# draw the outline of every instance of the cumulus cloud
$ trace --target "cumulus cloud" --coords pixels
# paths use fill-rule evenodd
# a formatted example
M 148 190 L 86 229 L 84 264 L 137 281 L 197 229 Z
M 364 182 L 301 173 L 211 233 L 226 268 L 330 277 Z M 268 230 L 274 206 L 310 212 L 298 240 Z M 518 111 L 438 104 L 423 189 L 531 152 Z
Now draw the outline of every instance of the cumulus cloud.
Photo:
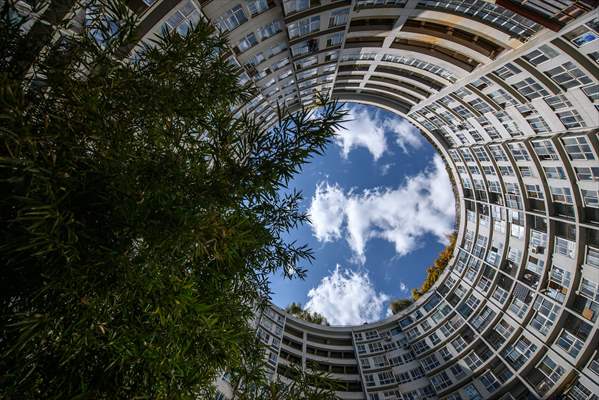
M 358 262 L 364 263 L 366 259 L 365 254 L 366 243 L 371 239 L 378 238 L 391 242 L 399 256 L 405 255 L 419 247 L 419 238 L 429 233 L 437 237 L 441 243 L 446 243 L 447 235 L 453 230 L 454 216 L 454 198 L 450 183 L 441 158 L 436 154 L 431 165 L 423 172 L 408 178 L 398 188 L 377 188 L 356 193 L 351 190 L 346 193 L 339 185 L 322 182 L 318 184 L 309 209 L 312 230 L 316 238 L 321 241 L 330 241 L 345 238 Z
M 340 129 L 335 137 L 335 141 L 341 148 L 343 157 L 347 158 L 351 149 L 359 147 L 366 147 L 376 161 L 379 159 L 387 149 L 387 144 L 383 125 L 380 120 L 370 113 L 365 108 L 357 107 L 351 107 L 348 116 L 349 121 L 344 125 L 344 129 Z
M 369 277 L 367 272 L 358 272 L 347 269 L 341 269 L 338 264 L 330 275 L 323 277 L 317 287 L 311 289 L 308 293 L 309 300 L 306 304 L 306 309 L 323 314 L 332 325 L 355 325 L 379 320 L 386 308 L 385 303 L 391 298 L 384 293 L 376 291 Z
M 396 143 L 400 146 L 404 153 L 408 153 L 408 147 L 419 148 L 422 146 L 423 142 L 420 131 L 413 125 L 406 120 L 401 118 L 385 119 L 383 126 L 395 134 Z
M 339 186 L 320 186 L 320 184 L 313 198 L 309 212 L 312 225 L 313 232 L 316 238 L 322 242 L 328 242 L 341 238 L 341 228 L 343 223 L 345 203 L 345 195 Z
M 416 127 L 403 118 L 385 118 L 382 114 L 377 112 L 373 113 L 368 111 L 365 107 L 356 106 L 349 108 L 348 121 L 345 125 L 344 129 L 339 130 L 335 138 L 335 142 L 341 147 L 342 156 L 346 159 L 353 148 L 364 147 L 368 149 L 376 162 L 388 149 L 385 132 L 390 132 L 394 135 L 397 145 L 401 148 L 404 153 L 408 153 L 410 148 L 421 148 L 423 141 L 420 132 Z
M 393 163 L 389 163 L 387 164 L 383 164 L 381 167 L 381 172 L 380 172 L 382 176 L 383 176 L 387 175 L 390 170 L 395 164 Z
M 400 282 L 399 287 L 401 293 L 407 294 L 409 292 L 409 288 L 408 287 L 404 282 Z

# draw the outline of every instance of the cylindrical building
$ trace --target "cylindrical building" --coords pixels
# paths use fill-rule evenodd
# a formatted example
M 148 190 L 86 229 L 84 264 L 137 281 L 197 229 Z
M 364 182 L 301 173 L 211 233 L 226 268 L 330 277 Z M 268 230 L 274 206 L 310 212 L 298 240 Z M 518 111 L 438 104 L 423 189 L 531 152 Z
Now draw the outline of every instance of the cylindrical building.
M 442 155 L 455 181 L 459 212 L 457 244 L 453 258 L 433 288 L 409 308 L 381 322 L 351 327 L 325 327 L 298 320 L 274 306 L 260 317 L 259 336 L 270 347 L 269 358 L 273 375 L 287 377 L 290 366 L 313 362 L 339 384 L 341 399 L 515 399 L 546 398 L 567 392 L 567 399 L 597 399 L 599 388 L 599 146 L 599 19 L 595 0 L 145 0 L 131 0 L 131 7 L 141 16 L 140 32 L 145 39 L 165 28 L 185 34 L 191 24 L 203 16 L 229 35 L 232 61 L 242 68 L 241 81 L 254 83 L 261 93 L 245 109 L 273 124 L 277 102 L 292 108 L 312 102 L 315 91 L 325 92 L 340 100 L 375 105 L 399 114 L 417 126 Z

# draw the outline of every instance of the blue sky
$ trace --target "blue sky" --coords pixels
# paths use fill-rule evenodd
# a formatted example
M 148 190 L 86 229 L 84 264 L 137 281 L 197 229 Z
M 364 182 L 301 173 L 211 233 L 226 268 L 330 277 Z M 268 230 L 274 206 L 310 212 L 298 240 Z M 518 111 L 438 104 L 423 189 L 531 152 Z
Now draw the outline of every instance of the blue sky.
M 358 324 L 386 317 L 389 301 L 398 297 L 409 297 L 411 288 L 420 286 L 425 276 L 427 268 L 443 248 L 446 235 L 454 229 L 454 201 L 451 187 L 440 158 L 432 147 L 415 127 L 393 113 L 371 106 L 348 104 L 351 119 L 338 134 L 323 156 L 314 158 L 293 181 L 290 186 L 302 191 L 304 196 L 302 208 L 310 213 L 312 222 L 290 233 L 289 239 L 308 244 L 314 250 L 316 259 L 312 265 L 307 265 L 308 275 L 305 280 L 291 280 L 273 275 L 271 287 L 273 302 L 283 308 L 291 302 L 300 302 L 310 310 L 320 312 L 334 325 Z

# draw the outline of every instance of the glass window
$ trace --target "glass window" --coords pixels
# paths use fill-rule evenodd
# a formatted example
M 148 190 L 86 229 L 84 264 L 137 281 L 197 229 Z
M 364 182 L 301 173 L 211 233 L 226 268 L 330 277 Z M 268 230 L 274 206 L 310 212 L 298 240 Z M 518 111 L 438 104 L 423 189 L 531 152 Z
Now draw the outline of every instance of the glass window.
M 573 259 L 576 247 L 576 243 L 574 242 L 558 236 L 556 236 L 555 241 L 555 248 L 557 253 Z
M 537 311 L 536 312 L 530 324 L 533 328 L 545 335 L 550 331 L 548 330 L 552 327 L 557 315 L 557 311 L 559 310 L 559 306 L 551 301 L 538 296 L 532 308 Z
M 315 15 L 317 16 L 312 16 L 293 23 L 288 24 L 288 29 L 290 40 L 298 37 L 307 35 L 320 30 L 320 15 Z
M 267 0 L 246 0 L 246 3 L 248 7 L 252 16 L 254 16 L 268 10 L 268 4 Z
M 566 151 L 572 160 L 594 160 L 595 158 L 588 140 L 585 136 L 578 136 L 576 137 L 571 137 L 563 138 L 563 142 L 565 146 Z
M 265 25 L 258 29 L 258 35 L 261 41 L 265 40 L 269 38 L 282 31 L 282 22 L 279 20 L 275 20 Z
M 514 84 L 514 88 L 527 98 L 531 100 L 538 97 L 544 97 L 549 95 L 549 92 L 545 89 L 536 81 L 532 78 L 527 78 L 523 80 Z
M 557 179 L 562 180 L 566 179 L 566 175 L 562 167 L 557 166 L 554 166 L 550 167 L 543 167 L 543 168 L 548 179 Z
M 577 179 L 581 181 L 598 181 L 599 179 L 599 167 L 575 167 L 575 171 L 577 176 Z
M 573 63 L 569 61 L 559 66 L 551 69 L 545 72 L 547 75 L 563 88 L 567 89 L 587 84 L 593 83 L 593 81 L 581 70 Z
M 526 148 L 524 144 L 520 142 L 515 142 L 517 143 L 512 143 L 508 144 L 512 154 L 516 160 L 526 161 L 530 161 L 530 157 Z
M 540 160 L 558 160 L 559 158 L 556 150 L 553 144 L 550 140 L 541 140 L 537 141 L 533 141 L 532 144 L 535 151 Z
M 521 72 L 523 72 L 521 70 L 512 63 L 508 63 L 503 66 L 499 68 L 494 72 L 504 80 L 512 76 Z
M 568 204 L 573 204 L 573 199 L 572 194 L 569 188 L 565 187 L 558 187 L 550 186 L 550 188 L 552 199 L 555 202 L 563 203 Z
M 542 45 L 537 49 L 523 56 L 524 59 L 528 61 L 531 65 L 537 66 L 542 63 L 559 55 L 559 52 L 554 49 L 548 45 Z
M 557 110 L 565 108 L 572 107 L 572 105 L 570 101 L 563 95 L 557 95 L 555 96 L 547 97 L 544 99 L 547 104 L 554 110 Z
M 527 196 L 530 198 L 538 199 L 540 200 L 544 199 L 543 191 L 539 185 L 533 184 L 526 184 L 525 187 L 526 185 Z
M 283 3 L 284 8 L 285 12 L 287 15 L 304 10 L 310 7 L 310 0 L 284 0 Z
M 247 17 L 245 15 L 241 5 L 237 5 L 226 12 L 216 21 L 216 25 L 223 31 L 231 31 L 243 23 L 247 21 Z
M 581 189 L 581 191 L 584 203 L 587 207 L 599 208 L 599 191 L 595 190 L 591 190 Z
M 258 44 L 258 40 L 253 32 L 247 35 L 247 36 L 240 40 L 238 47 L 242 53 L 246 51 L 250 48 Z

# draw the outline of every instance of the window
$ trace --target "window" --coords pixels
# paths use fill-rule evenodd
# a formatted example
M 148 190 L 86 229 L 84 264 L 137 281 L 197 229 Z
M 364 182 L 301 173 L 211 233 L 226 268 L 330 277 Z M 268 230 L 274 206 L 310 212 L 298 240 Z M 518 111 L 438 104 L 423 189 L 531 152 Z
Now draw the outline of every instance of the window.
M 370 353 L 371 352 L 378 352 L 383 350 L 383 348 L 380 342 L 373 342 L 375 343 L 371 343 L 368 345 Z
M 412 379 L 410 376 L 409 372 L 401 372 L 403 373 L 399 373 L 396 377 L 397 383 L 401 384 L 404 383 L 410 382 Z
M 481 375 L 480 380 L 483 384 L 488 392 L 492 393 L 501 387 L 500 383 L 491 371 L 488 371 Z
M 523 72 L 517 67 L 512 63 L 508 63 L 503 66 L 499 68 L 494 72 L 504 80 L 512 76 L 521 72 Z
M 440 365 L 440 364 L 435 355 L 436 354 L 433 354 L 421 360 L 421 363 L 423 367 L 426 371 L 429 371 L 435 368 Z
M 521 176 L 526 177 L 533 177 L 535 176 L 533 171 L 531 167 L 527 166 L 519 166 L 518 168 L 520 172 Z
M 469 386 L 464 387 L 463 392 L 467 400 L 482 400 L 482 397 L 476 388 L 473 384 L 467 385 Z
M 579 136 L 575 137 L 569 137 L 562 139 L 566 150 L 571 160 L 594 160 L 595 158 L 590 145 L 586 137 L 584 136 Z
M 445 371 L 442 372 L 436 375 L 431 378 L 431 382 L 437 391 L 440 391 L 445 388 L 450 386 L 452 383 L 448 375 Z
M 549 356 L 545 356 L 545 357 L 537 367 L 539 371 L 545 375 L 552 384 L 552 385 L 556 383 L 564 373 L 565 371 L 563 367 L 559 365 L 553 360 Z M 550 386 L 547 386 L 548 390 Z
M 549 92 L 542 87 L 539 83 L 532 78 L 527 78 L 523 80 L 514 84 L 513 87 L 528 99 L 531 100 L 540 97 L 548 96 Z
M 327 39 L 326 46 L 329 47 L 340 46 L 343 41 L 344 36 L 344 32 L 338 32 L 332 35 Z
M 379 384 L 381 385 L 385 385 L 390 384 L 395 382 L 394 376 L 393 376 L 392 372 L 389 371 L 385 371 L 378 374 Z
M 545 173 L 548 179 L 555 179 L 562 180 L 566 179 L 566 175 L 562 167 L 556 166 L 552 167 L 543 167 Z
M 410 371 L 410 374 L 413 380 L 421 378 L 425 375 L 424 370 L 420 367 L 418 367 Z
M 595 190 L 591 190 L 581 189 L 581 191 L 584 203 L 587 207 L 599 208 L 599 191 Z
M 236 5 L 236 6 L 226 12 L 216 21 L 216 25 L 223 31 L 231 31 L 247 21 L 247 17 L 246 17 L 242 8 L 240 5 Z
M 467 345 L 467 344 L 464 339 L 460 336 L 457 336 L 451 343 L 454 348 L 456 353 L 458 353 L 462 351 Z
M 553 144 L 550 140 L 541 140 L 537 141 L 532 141 L 532 145 L 536 153 L 540 160 L 558 160 L 559 158 L 557 153 Z
M 596 249 L 591 247 L 587 248 L 586 260 L 586 264 L 592 266 L 599 268 L 599 250 Z
M 238 47 L 241 52 L 245 52 L 246 51 L 250 48 L 258 44 L 258 40 L 253 32 L 247 35 L 247 36 L 240 40 Z
M 267 0 L 246 0 L 246 2 L 247 6 L 250 11 L 251 15 L 254 16 L 259 14 L 269 9 Z
M 515 369 L 519 369 L 530 357 L 536 350 L 537 346 L 532 343 L 532 342 L 522 335 L 517 342 L 513 345 L 506 348 L 503 352 L 505 358 Z
M 573 204 L 573 199 L 572 194 L 569 188 L 565 187 L 558 187 L 550 186 L 550 190 L 552 198 L 554 202 L 569 204 Z
M 512 106 L 518 104 L 518 101 L 511 95 L 503 89 L 498 89 L 488 94 L 497 104 L 503 107 Z
M 572 128 L 585 127 L 586 125 L 579 113 L 575 110 L 567 110 L 562 112 L 558 112 L 557 115 L 566 128 L 570 129 Z
M 509 147 L 512 154 L 517 161 L 530 161 L 530 158 L 527 150 L 524 144 L 520 142 L 515 142 L 517 143 L 512 143 L 508 144 Z
M 598 34 L 587 27 L 587 26 L 583 25 L 578 27 L 567 33 L 564 37 L 574 44 L 576 47 L 581 47 L 599 38 Z
M 309 17 L 288 25 L 288 29 L 290 40 L 298 37 L 307 35 L 313 32 L 320 30 L 320 15 Z
M 479 98 L 477 98 L 469 102 L 470 105 L 481 113 L 483 114 L 488 112 L 492 112 L 493 110 L 489 104 Z
M 591 79 L 573 63 L 569 61 L 559 66 L 551 69 L 545 72 L 548 76 L 564 89 L 567 89 L 579 86 L 594 83 Z
M 174 14 L 167 19 L 166 24 L 171 31 L 175 30 L 182 36 L 186 36 L 192 26 L 195 26 L 200 19 L 200 15 L 194 4 L 190 1 L 184 1 Z
M 284 0 L 283 3 L 284 8 L 286 15 L 304 10 L 310 7 L 310 0 Z
M 384 367 L 387 363 L 385 356 L 375 356 L 373 359 L 373 363 L 375 368 L 379 368 Z
M 586 95 L 591 101 L 591 102 L 599 100 L 599 84 L 596 84 L 582 88 L 583 91 Z
M 583 181 L 599 181 L 599 167 L 575 167 L 575 169 L 576 175 L 578 180 Z
M 375 386 L 376 383 L 375 382 L 374 375 L 370 374 L 365 374 L 367 375 L 364 375 L 366 383 L 366 386 Z
M 333 27 L 346 24 L 350 10 L 349 8 L 344 8 L 346 9 L 341 9 L 335 10 L 331 12 L 331 16 L 329 20 L 329 27 Z
M 523 58 L 533 65 L 536 66 L 546 61 L 559 55 L 559 53 L 551 47 L 547 45 L 542 45 L 537 49 L 523 56 Z
M 549 279 L 554 282 L 563 287 L 567 288 L 572 280 L 572 274 L 564 269 L 557 267 L 554 265 L 549 273 Z
M 495 331 L 499 333 L 504 339 L 509 339 L 509 338 L 514 330 L 514 327 L 509 323 L 503 319 L 499 321 L 495 327 Z
M 458 363 L 456 363 L 449 368 L 451 372 L 458 381 L 466 375 L 466 372 L 462 366 Z
M 504 177 L 511 176 L 515 176 L 515 174 L 513 169 L 511 166 L 507 165 L 508 166 L 499 166 L 499 171 L 501 176 Z
M 503 149 L 498 145 L 492 145 L 488 147 L 496 162 L 503 161 L 508 161 L 508 159 Z
M 546 335 L 556 319 L 559 306 L 555 304 L 551 301 L 538 296 L 532 308 L 537 311 L 530 323 L 531 327 L 543 334 Z
M 555 241 L 555 250 L 557 253 L 573 259 L 576 247 L 576 243 L 574 242 L 558 236 L 556 236 Z
M 572 105 L 570 101 L 563 95 L 554 95 L 556 96 L 547 97 L 544 99 L 547 104 L 554 110 L 557 110 L 565 108 L 572 107 Z
M 559 337 L 556 341 L 559 347 L 563 349 L 575 359 L 583 347 L 583 342 L 575 336 L 573 335 L 565 329 L 563 329 Z
M 282 22 L 279 20 L 275 20 L 264 26 L 258 29 L 258 35 L 261 41 L 265 40 L 269 38 L 282 31 Z

